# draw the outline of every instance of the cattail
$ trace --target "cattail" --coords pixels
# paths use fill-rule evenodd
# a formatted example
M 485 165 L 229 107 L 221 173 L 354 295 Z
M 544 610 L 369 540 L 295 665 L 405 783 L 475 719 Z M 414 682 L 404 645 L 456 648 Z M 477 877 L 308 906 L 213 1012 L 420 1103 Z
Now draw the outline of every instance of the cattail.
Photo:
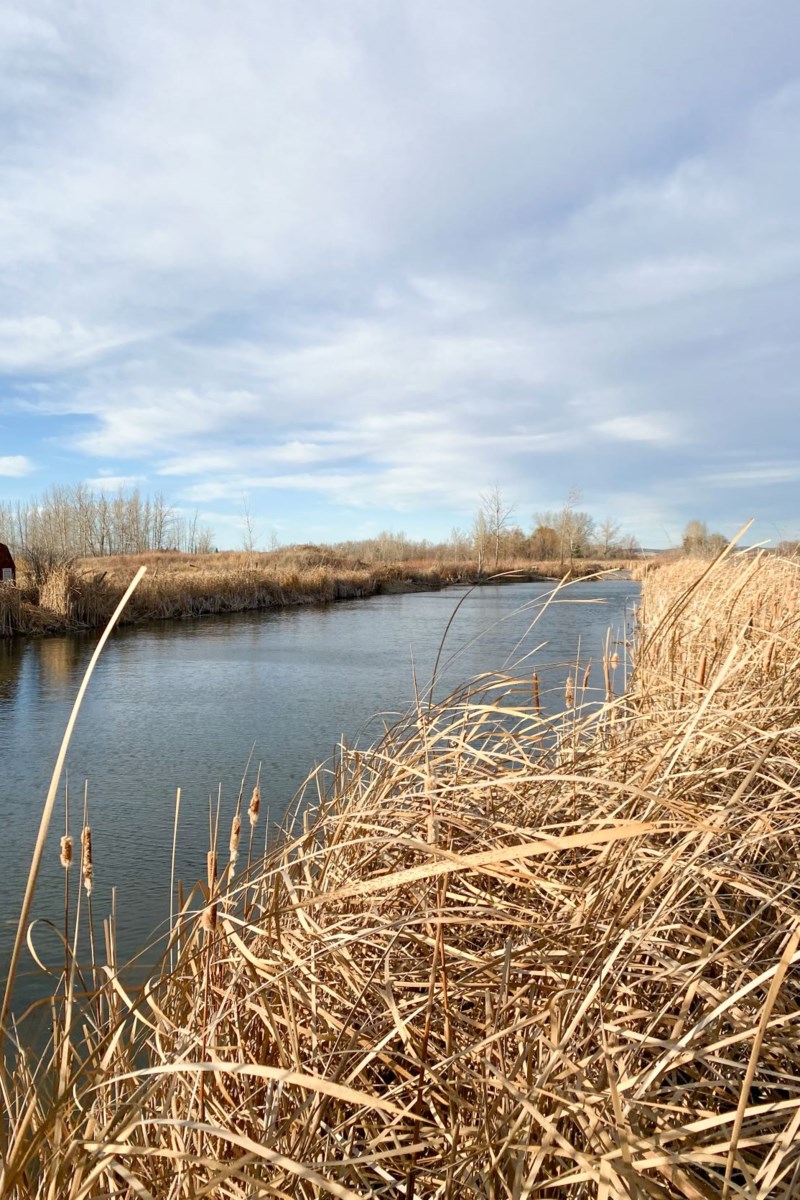
M 90 898 L 93 888 L 93 870 L 92 839 L 90 826 L 86 825 L 83 829 L 81 835 L 82 856 L 81 865 L 82 880 L 87 894 Z
M 210 850 L 207 854 L 208 885 L 210 890 L 213 890 L 216 881 L 217 869 L 217 854 L 215 850 Z
M 763 656 L 763 668 L 765 672 L 769 672 L 771 668 L 772 664 L 775 647 L 775 640 L 774 638 L 768 643 Z
M 565 704 L 567 708 L 572 707 L 574 695 L 574 687 L 571 675 L 566 678 L 565 697 Z
M 585 669 L 582 682 L 582 690 L 585 691 L 588 685 L 591 671 L 591 663 Z
M 538 674 L 535 671 L 532 678 L 532 698 L 534 710 L 538 713 L 540 710 L 540 698 Z
M 234 865 L 238 857 L 238 853 L 241 830 L 241 820 L 238 810 L 233 819 L 229 844 L 230 856 L 230 863 Z
M 60 848 L 60 859 L 62 867 L 69 869 L 73 859 L 73 838 L 68 835 L 61 837 Z
M 217 921 L 217 903 L 211 903 L 203 911 L 201 918 L 201 927 L 210 932 L 216 927 Z
M 256 785 L 253 790 L 248 810 L 249 822 L 252 829 L 257 824 L 261 800 L 260 786 Z
M 612 669 L 616 669 L 619 664 L 619 654 L 615 651 L 611 656 L 610 660 L 610 664 Z

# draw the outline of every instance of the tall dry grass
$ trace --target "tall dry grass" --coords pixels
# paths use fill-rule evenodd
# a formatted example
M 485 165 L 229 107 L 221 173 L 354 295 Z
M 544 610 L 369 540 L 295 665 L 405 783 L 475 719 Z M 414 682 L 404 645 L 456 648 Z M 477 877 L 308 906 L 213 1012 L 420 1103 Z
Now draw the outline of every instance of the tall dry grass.
M 323 547 L 308 546 L 263 553 L 230 552 L 200 555 L 164 552 L 81 560 L 52 567 L 41 581 L 34 580 L 23 559 L 20 563 L 20 592 L 15 604 L 0 601 L 0 634 L 51 632 L 103 627 L 139 566 L 147 565 L 148 574 L 122 618 L 123 623 L 184 618 L 364 598 L 383 593 L 437 589 L 460 583 L 484 582 L 498 574 L 503 578 L 548 579 L 558 564 L 515 560 L 501 563 L 497 571 L 479 572 L 477 563 L 421 560 L 368 563 L 340 556 Z M 573 577 L 588 576 L 608 568 L 611 564 L 575 561 Z
M 486 677 L 439 704 L 425 702 L 369 752 L 340 748 L 331 780 L 319 778 L 316 802 L 295 812 L 282 842 L 262 860 L 240 842 L 243 795 L 218 830 L 205 883 L 178 897 L 161 968 L 138 990 L 117 969 L 111 920 L 105 926 L 107 953 L 80 971 L 71 954 L 53 1000 L 51 1039 L 42 1055 L 12 1026 L 4 1086 L 2 1197 L 405 1197 L 591 1197 L 633 1200 L 794 1197 L 800 1194 L 800 699 L 800 580 L 793 564 L 755 557 L 666 568 L 646 580 L 632 678 L 617 696 L 612 657 L 590 678 Z M 539 698 L 548 686 L 571 694 L 562 717 L 547 720 Z M 258 830 L 261 791 L 248 808 L 249 826 Z M 238 875 L 225 847 L 235 831 Z M 88 915 L 80 906 L 72 916 L 75 935 Z

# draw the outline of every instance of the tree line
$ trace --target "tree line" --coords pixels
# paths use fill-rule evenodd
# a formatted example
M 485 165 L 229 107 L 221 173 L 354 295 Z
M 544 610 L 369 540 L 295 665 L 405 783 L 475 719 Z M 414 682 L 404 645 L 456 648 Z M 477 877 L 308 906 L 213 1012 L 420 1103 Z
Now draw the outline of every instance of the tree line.
M 40 497 L 26 502 L 0 503 L 0 540 L 33 562 L 52 563 L 78 558 L 172 550 L 198 554 L 214 550 L 214 531 L 200 522 L 197 512 L 190 516 L 170 505 L 161 491 L 149 496 L 136 488 L 107 492 L 79 484 L 51 487 Z M 331 549 L 342 556 L 376 562 L 449 558 L 456 561 L 477 561 L 480 570 L 496 568 L 501 561 L 524 560 L 552 562 L 564 568 L 577 559 L 627 560 L 642 553 L 638 540 L 610 516 L 598 521 L 580 506 L 580 492 L 572 487 L 559 509 L 535 512 L 527 532 L 515 518 L 516 506 L 507 499 L 498 484 L 482 493 L 470 528 L 454 528 L 447 540 L 410 539 L 404 532 L 384 531 L 372 538 L 337 543 Z M 688 554 L 713 555 L 727 543 L 723 534 L 710 532 L 704 521 L 690 520 L 683 533 L 682 550 Z M 246 504 L 244 549 L 255 550 L 253 527 Z M 274 534 L 270 549 L 278 549 Z
M 534 512 L 530 534 L 526 532 L 513 520 L 516 506 L 508 501 L 497 484 L 493 486 L 481 494 L 471 533 L 474 552 L 481 567 L 485 562 L 496 567 L 502 559 L 521 558 L 558 563 L 563 567 L 577 559 L 596 558 L 608 560 L 630 559 L 642 553 L 639 541 L 632 535 L 623 533 L 620 523 L 608 516 L 599 522 L 579 506 L 581 497 L 578 489 L 571 488 L 559 509 Z
M 199 522 L 197 513 L 190 517 L 172 507 L 160 491 L 152 496 L 142 494 L 139 489 L 120 489 L 112 493 L 78 484 L 74 486 L 52 486 L 41 497 L 26 502 L 0 503 L 0 541 L 29 557 L 46 559 L 52 563 L 80 557 L 97 557 L 171 549 L 200 553 L 213 550 L 213 532 Z
M 480 570 L 496 568 L 500 562 L 524 560 L 553 562 L 565 566 L 576 559 L 626 560 L 639 555 L 641 550 L 638 539 L 622 532 L 621 524 L 610 518 L 597 521 L 578 506 L 580 495 L 576 489 L 571 490 L 560 510 L 535 512 L 529 530 L 525 531 L 515 518 L 516 505 L 508 501 L 498 485 L 481 494 L 472 523 L 467 529 L 453 528 L 448 539 L 440 542 L 412 539 L 402 532 L 384 531 L 372 538 L 337 543 L 332 549 L 343 556 L 371 562 L 396 562 L 415 559 L 448 559 L 461 562 L 477 561 Z

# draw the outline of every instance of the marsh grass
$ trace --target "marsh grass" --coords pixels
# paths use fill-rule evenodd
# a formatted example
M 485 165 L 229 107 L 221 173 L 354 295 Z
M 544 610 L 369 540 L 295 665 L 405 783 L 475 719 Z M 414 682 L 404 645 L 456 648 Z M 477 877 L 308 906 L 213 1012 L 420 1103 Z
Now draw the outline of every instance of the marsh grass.
M 476 563 L 421 560 L 367 563 L 333 554 L 320 547 L 302 547 L 283 551 L 195 555 L 167 552 L 77 560 L 57 565 L 35 579 L 24 559 L 20 560 L 19 589 L 0 588 L 0 635 L 63 632 L 70 629 L 100 628 L 106 623 L 139 566 L 146 565 L 148 574 L 123 615 L 122 623 L 183 618 L 366 598 L 380 593 L 438 589 L 456 584 L 474 582 L 481 576 Z M 499 564 L 499 578 L 550 579 L 555 564 L 518 560 Z M 609 565 L 586 561 L 575 565 L 576 574 L 592 575 Z
M 571 705 L 555 720 L 542 714 L 543 675 L 485 676 L 437 704 L 425 700 L 368 752 L 341 746 L 329 773 L 313 776 L 278 845 L 235 876 L 212 844 L 206 882 L 177 897 L 160 969 L 135 990 L 116 967 L 112 921 L 105 925 L 107 955 L 86 966 L 87 995 L 74 956 L 53 994 L 51 1037 L 44 1054 L 28 1050 L 23 1028 L 10 1024 L 4 1075 L 3 1198 L 156 1197 L 581 1197 L 641 1200 L 790 1197 L 800 1195 L 800 792 L 800 586 L 796 566 L 773 559 L 727 556 L 712 564 L 667 567 L 645 582 L 633 671 L 621 696 L 614 685 L 621 669 L 607 652 L 597 692 L 587 677 L 571 677 Z M 78 891 L 74 938 L 86 917 Z

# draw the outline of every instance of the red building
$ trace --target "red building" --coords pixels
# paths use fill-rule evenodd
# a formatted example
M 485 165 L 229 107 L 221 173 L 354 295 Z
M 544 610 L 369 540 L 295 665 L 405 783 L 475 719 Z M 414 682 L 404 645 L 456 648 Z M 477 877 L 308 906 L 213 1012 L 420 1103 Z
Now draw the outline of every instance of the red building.
M 15 583 L 16 579 L 16 570 L 13 558 L 8 548 L 5 544 L 0 543 L 0 583 Z

